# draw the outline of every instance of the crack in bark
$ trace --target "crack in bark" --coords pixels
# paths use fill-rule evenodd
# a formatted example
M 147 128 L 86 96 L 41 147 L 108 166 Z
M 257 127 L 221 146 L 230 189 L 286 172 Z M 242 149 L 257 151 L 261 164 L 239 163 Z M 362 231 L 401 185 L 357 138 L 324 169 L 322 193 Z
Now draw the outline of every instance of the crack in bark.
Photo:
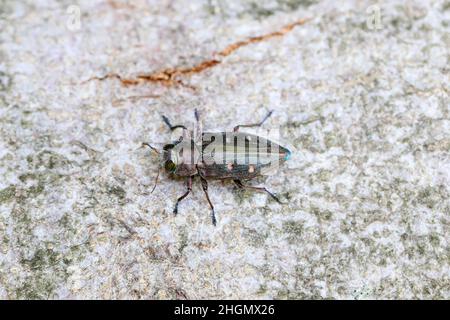
M 146 74 L 139 74 L 134 78 L 124 78 L 118 74 L 112 73 L 99 77 L 93 77 L 82 82 L 81 84 L 94 80 L 100 81 L 111 78 L 118 79 L 124 86 L 136 85 L 142 82 L 160 83 L 167 86 L 171 86 L 176 84 L 187 87 L 192 89 L 192 87 L 183 83 L 180 79 L 177 79 L 178 76 L 189 75 L 199 73 L 207 69 L 214 67 L 222 62 L 224 60 L 214 59 L 210 59 L 193 66 L 185 68 L 171 68 Z M 275 37 L 283 36 L 291 31 L 296 27 L 302 25 L 311 20 L 311 18 L 306 18 L 287 25 L 277 31 L 269 33 L 264 35 L 252 37 L 229 45 L 217 53 L 218 56 L 225 57 L 231 54 L 240 48 L 252 44 L 268 40 Z
M 311 20 L 310 18 L 306 19 L 302 19 L 290 24 L 285 26 L 281 29 L 277 31 L 261 36 L 251 37 L 246 40 L 240 41 L 236 43 L 232 44 L 228 46 L 223 50 L 217 53 L 222 56 L 227 56 L 229 55 L 241 47 L 249 45 L 249 44 L 261 42 L 275 37 L 280 37 L 293 30 L 297 26 L 302 25 Z

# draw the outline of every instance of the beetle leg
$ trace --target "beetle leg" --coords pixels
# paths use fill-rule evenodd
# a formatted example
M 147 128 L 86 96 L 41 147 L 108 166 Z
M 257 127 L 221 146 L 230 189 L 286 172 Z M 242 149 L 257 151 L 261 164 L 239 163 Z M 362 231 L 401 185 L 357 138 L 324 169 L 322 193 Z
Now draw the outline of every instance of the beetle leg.
M 188 195 L 192 190 L 192 177 L 188 177 L 187 181 L 186 182 L 187 186 L 187 190 L 183 195 L 178 198 L 174 208 L 173 213 L 176 215 L 178 212 L 178 206 L 181 201 L 186 197 L 188 196 Z
M 197 109 L 194 109 L 195 121 L 196 119 L 194 134 L 193 138 L 195 142 L 200 142 L 201 145 L 202 135 L 202 124 L 200 120 L 200 114 Z
M 195 118 L 198 123 L 200 119 L 198 110 L 195 108 L 194 111 Z
M 214 207 L 209 197 L 208 192 L 208 185 L 207 180 L 202 177 L 200 177 L 202 185 L 203 190 L 205 193 L 206 197 L 211 209 L 211 217 L 213 225 L 216 226 L 216 219 L 214 209 Z
M 273 111 L 272 109 L 259 123 L 250 124 L 240 125 L 235 126 L 233 130 L 234 132 L 238 132 L 240 127 L 258 127 L 260 126 L 272 115 Z
M 233 180 L 233 181 L 240 189 L 244 189 L 245 188 L 268 193 L 272 198 L 280 204 L 284 204 L 277 198 L 279 197 L 276 196 L 266 188 L 264 187 L 258 187 L 245 185 L 240 181 L 242 180 Z
M 169 120 L 166 116 L 162 115 L 162 118 L 164 122 L 169 128 L 172 131 L 178 128 L 188 129 L 183 125 L 172 125 Z

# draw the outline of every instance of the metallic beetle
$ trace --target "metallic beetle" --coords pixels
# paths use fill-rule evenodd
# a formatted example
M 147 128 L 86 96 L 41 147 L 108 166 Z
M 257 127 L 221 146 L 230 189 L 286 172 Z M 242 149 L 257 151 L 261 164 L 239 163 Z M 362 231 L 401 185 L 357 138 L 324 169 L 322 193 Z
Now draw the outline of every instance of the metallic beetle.
M 266 192 L 277 202 L 282 203 L 276 196 L 264 187 L 258 187 L 246 185 L 241 181 L 252 179 L 274 168 L 274 164 L 280 164 L 289 159 L 291 152 L 286 148 L 259 136 L 238 131 L 240 127 L 259 127 L 272 115 L 271 110 L 260 123 L 235 126 L 232 132 L 203 132 L 199 118 L 199 113 L 195 109 L 196 128 L 191 131 L 182 125 L 172 125 L 166 116 L 161 117 L 171 131 L 182 129 L 183 133 L 177 141 L 164 145 L 162 152 L 147 143 L 142 143 L 161 155 L 161 164 L 168 173 L 180 177 L 186 177 L 187 191 L 177 199 L 173 212 L 177 215 L 179 203 L 192 192 L 192 184 L 194 176 L 199 176 L 202 186 L 211 210 L 212 223 L 216 226 L 216 219 L 213 205 L 208 195 L 208 179 L 230 179 L 241 189 L 249 189 Z M 152 192 L 156 188 L 159 172 Z

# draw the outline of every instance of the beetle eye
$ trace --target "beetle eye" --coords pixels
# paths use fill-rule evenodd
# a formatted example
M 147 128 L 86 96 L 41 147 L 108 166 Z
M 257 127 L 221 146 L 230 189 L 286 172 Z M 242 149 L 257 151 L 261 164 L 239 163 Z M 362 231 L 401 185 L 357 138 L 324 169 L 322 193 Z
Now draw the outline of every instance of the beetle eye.
M 175 171 L 176 167 L 175 163 L 173 161 L 169 160 L 165 162 L 165 169 L 170 172 L 171 172 Z

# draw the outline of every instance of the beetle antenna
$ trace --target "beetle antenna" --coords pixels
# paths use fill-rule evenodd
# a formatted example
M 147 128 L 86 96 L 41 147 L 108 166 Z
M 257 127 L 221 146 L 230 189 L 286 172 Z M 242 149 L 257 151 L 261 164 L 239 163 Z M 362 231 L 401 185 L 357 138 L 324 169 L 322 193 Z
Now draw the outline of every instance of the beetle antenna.
M 150 193 L 150 194 L 153 193 L 157 185 L 159 177 L 160 171 L 160 167 L 158 167 L 158 171 L 155 179 L 155 183 Z
M 156 148 L 152 146 L 148 143 L 144 142 L 143 144 L 142 142 L 142 146 L 147 146 L 152 150 L 158 154 L 160 154 L 160 153 Z
M 158 167 L 158 171 L 156 176 L 154 185 L 150 193 L 150 194 L 153 193 L 156 188 L 158 182 L 160 171 L 160 167 Z M 160 154 L 160 153 L 156 148 L 152 146 L 148 143 L 144 142 L 143 144 L 142 142 L 142 146 L 148 146 L 150 149 L 158 154 Z

